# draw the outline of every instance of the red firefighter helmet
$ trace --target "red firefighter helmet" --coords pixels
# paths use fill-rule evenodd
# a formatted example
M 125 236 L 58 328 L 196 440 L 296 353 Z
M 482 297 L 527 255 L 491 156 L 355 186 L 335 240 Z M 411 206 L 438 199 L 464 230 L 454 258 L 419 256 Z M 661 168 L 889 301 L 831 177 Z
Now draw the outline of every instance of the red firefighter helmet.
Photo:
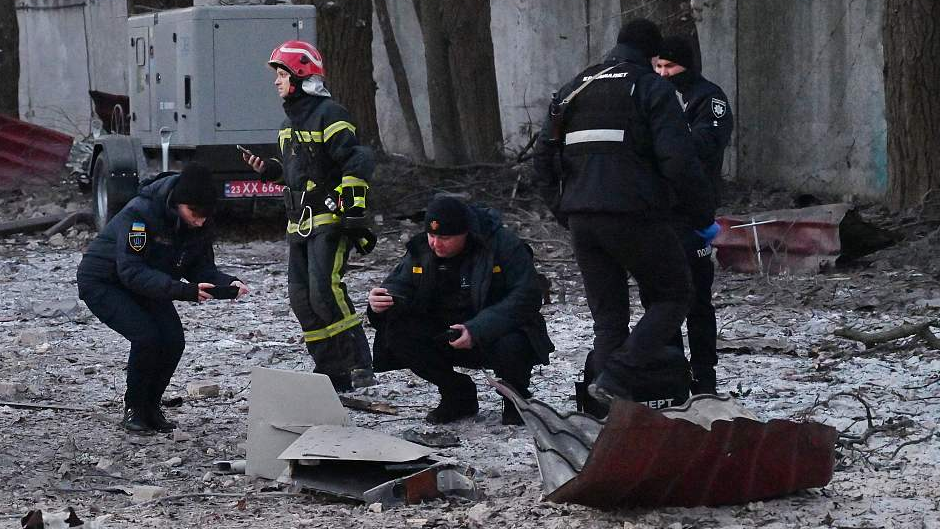
M 322 57 L 317 48 L 306 42 L 298 40 L 289 40 L 276 47 L 272 52 L 268 64 L 271 68 L 282 67 L 299 79 L 304 79 L 314 75 L 325 76 Z

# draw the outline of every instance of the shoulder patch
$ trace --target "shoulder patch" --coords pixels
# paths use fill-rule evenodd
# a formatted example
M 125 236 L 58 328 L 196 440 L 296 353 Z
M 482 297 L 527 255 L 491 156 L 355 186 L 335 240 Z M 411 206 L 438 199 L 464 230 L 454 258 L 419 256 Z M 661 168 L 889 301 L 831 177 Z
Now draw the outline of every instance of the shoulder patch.
M 711 107 L 714 117 L 719 119 L 723 117 L 726 113 L 727 109 L 727 104 L 725 101 L 715 98 L 711 98 Z
M 416 266 L 412 268 L 412 273 L 415 274 L 422 274 L 423 272 L 423 268 L 418 266 Z
M 130 231 L 128 234 L 128 240 L 129 248 L 135 252 L 141 252 L 145 248 L 147 240 L 146 228 L 144 222 L 133 222 Z

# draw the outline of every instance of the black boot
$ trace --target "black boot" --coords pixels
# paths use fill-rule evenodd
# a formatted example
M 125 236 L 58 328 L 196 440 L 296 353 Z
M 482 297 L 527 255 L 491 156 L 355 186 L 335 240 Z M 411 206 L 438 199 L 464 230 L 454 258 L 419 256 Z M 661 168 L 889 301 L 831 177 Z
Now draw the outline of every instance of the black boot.
M 148 434 L 153 433 L 153 429 L 145 418 L 145 415 L 140 408 L 131 406 L 126 408 L 121 422 L 121 426 L 131 433 Z
M 353 386 L 350 374 L 346 373 L 341 375 L 328 375 L 336 393 L 345 393 L 353 390 Z
M 616 380 L 608 372 L 602 372 L 588 387 L 588 393 L 602 405 L 610 406 L 615 398 L 619 398 L 625 400 L 633 400 L 633 396 L 630 390 Z
M 709 365 L 700 365 L 692 364 L 693 381 L 690 388 L 693 395 L 704 394 L 717 394 L 717 390 L 716 373 L 714 367 Z
M 474 416 L 478 413 L 479 409 L 478 403 L 475 398 L 472 400 L 458 400 L 442 398 L 440 404 L 426 416 L 426 422 L 433 424 L 443 424 L 450 423 L 465 418 Z
M 360 388 L 374 386 L 378 384 L 373 371 L 371 368 L 360 368 L 356 369 L 353 369 L 350 374 L 352 388 Z
M 510 399 L 503 397 L 503 408 L 501 422 L 502 425 L 523 425 L 524 421 L 516 407 Z
M 159 405 L 152 405 L 148 411 L 147 422 L 153 429 L 163 433 L 169 433 L 176 429 L 178 425 L 174 422 L 167 419 Z

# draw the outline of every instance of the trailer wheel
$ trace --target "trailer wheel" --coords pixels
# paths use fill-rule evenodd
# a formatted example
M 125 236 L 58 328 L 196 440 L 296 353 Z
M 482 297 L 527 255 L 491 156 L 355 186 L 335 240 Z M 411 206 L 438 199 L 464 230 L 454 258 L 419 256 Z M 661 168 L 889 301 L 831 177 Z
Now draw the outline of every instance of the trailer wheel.
M 94 211 L 95 223 L 98 231 L 103 230 L 108 221 L 121 210 L 126 203 L 137 193 L 137 175 L 115 175 L 106 150 L 102 150 L 94 160 L 94 165 L 91 172 L 94 201 Z

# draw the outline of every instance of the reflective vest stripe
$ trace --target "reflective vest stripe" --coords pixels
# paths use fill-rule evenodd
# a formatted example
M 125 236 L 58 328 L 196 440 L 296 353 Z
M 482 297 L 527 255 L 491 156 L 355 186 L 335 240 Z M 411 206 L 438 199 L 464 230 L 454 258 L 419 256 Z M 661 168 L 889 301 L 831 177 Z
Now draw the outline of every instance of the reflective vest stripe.
M 624 142 L 625 130 L 609 129 L 590 129 L 588 130 L 583 130 L 567 133 L 565 136 L 565 144 L 568 145 L 579 143 L 592 142 Z
M 324 129 L 323 134 L 323 140 L 324 142 L 328 141 L 333 135 L 342 130 L 350 130 L 351 134 L 355 134 L 356 128 L 350 123 L 346 121 L 339 121 L 330 125 Z
M 287 233 L 291 234 L 300 231 L 308 231 L 313 227 L 340 222 L 340 218 L 336 215 L 332 213 L 324 213 L 306 219 L 301 223 L 297 223 L 292 221 L 288 221 L 287 226 Z

